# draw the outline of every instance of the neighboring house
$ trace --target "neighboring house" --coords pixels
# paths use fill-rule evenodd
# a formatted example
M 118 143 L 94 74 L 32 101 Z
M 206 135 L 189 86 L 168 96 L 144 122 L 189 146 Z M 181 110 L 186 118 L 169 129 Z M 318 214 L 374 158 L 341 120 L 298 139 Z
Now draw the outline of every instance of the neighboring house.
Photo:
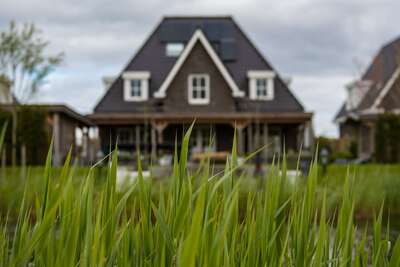
M 177 139 L 180 143 L 183 131 L 195 120 L 195 124 L 190 144 L 192 152 L 203 152 L 208 149 L 227 152 L 231 150 L 235 126 L 237 130 L 238 150 L 241 154 L 250 152 L 265 144 L 271 144 L 265 151 L 265 156 L 272 157 L 274 153 L 279 153 L 284 146 L 289 150 L 297 152 L 303 144 L 303 149 L 311 148 L 312 140 L 312 131 L 311 127 L 312 113 L 306 112 L 284 81 L 231 17 L 165 17 L 156 27 L 135 55 L 117 77 L 103 79 L 108 89 L 89 117 L 99 128 L 103 152 L 107 153 L 112 145 L 118 144 L 119 149 L 133 152 L 137 148 L 149 152 L 154 156 L 164 151 L 172 153 Z
M 89 119 L 63 104 L 24 104 L 25 107 L 39 108 L 46 112 L 47 120 L 47 129 L 49 133 L 49 136 L 53 138 L 53 163 L 58 166 L 62 164 L 70 149 L 72 149 L 72 154 L 75 159 L 79 159 L 85 163 L 95 160 L 94 152 L 90 150 L 89 129 L 92 125 Z M 10 83 L 7 79 L 0 75 L 0 111 L 12 112 L 13 104 L 21 105 L 14 96 L 14 102 L 10 89 Z M 82 134 L 81 141 L 81 147 L 80 151 L 76 150 L 78 146 L 76 133 L 76 129 L 80 129 Z
M 342 106 L 335 118 L 335 122 L 338 124 L 341 138 L 349 140 L 357 143 L 358 151 L 358 158 L 363 159 L 369 158 L 374 155 L 375 145 L 375 129 L 376 121 L 379 115 L 386 112 L 398 113 L 400 110 L 400 70 L 399 66 L 400 46 L 400 38 L 383 46 L 360 79 L 353 82 L 346 86 L 348 95 L 346 101 Z
M 44 104 L 42 105 L 32 105 L 30 106 L 40 107 L 47 111 L 48 130 L 53 139 L 53 161 L 55 165 L 62 165 L 68 154 L 71 149 L 73 158 L 81 160 L 81 163 L 86 164 L 93 162 L 95 160 L 95 156 L 91 150 L 90 145 L 89 130 L 92 125 L 89 119 L 73 110 L 72 108 L 62 104 Z M 80 136 L 80 149 L 78 150 L 78 144 L 77 129 L 80 129 L 82 136 Z

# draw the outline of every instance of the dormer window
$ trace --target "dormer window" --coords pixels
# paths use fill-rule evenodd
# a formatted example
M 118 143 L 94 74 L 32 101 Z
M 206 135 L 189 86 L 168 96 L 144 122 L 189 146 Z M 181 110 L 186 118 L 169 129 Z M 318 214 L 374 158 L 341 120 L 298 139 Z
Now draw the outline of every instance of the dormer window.
M 256 96 L 258 99 L 262 99 L 267 97 L 268 96 L 267 79 L 263 78 L 257 78 L 256 81 Z
M 130 81 L 131 83 L 131 88 L 130 96 L 133 97 L 137 98 L 141 98 L 142 96 L 141 80 L 139 79 L 134 79 Z
M 249 98 L 252 100 L 272 100 L 274 97 L 274 81 L 275 73 L 272 71 L 249 71 L 247 75 L 249 80 Z
M 182 43 L 167 43 L 166 46 L 166 56 L 169 57 L 178 57 L 180 55 L 184 48 L 184 44 Z
M 198 105 L 204 105 L 209 103 L 210 101 L 210 82 L 209 75 L 205 74 L 193 74 L 188 76 L 188 100 L 189 104 Z
M 150 73 L 145 71 L 127 71 L 129 72 L 124 72 L 122 76 L 124 80 L 124 100 L 127 101 L 137 102 L 149 100 L 148 99 L 149 81 L 150 77 Z

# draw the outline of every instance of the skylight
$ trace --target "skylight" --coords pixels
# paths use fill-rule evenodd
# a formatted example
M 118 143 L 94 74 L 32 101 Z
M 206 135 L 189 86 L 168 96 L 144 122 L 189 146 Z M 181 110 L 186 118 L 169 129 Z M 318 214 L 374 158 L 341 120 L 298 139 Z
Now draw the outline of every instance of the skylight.
M 184 44 L 182 43 L 167 43 L 166 46 L 166 56 L 171 57 L 178 57 L 180 55 L 184 48 Z

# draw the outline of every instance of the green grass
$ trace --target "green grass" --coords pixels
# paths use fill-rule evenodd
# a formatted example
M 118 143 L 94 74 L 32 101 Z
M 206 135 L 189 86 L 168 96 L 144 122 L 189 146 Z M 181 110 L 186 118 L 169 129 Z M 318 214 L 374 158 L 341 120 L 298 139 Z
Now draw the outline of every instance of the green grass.
M 0 266 L 205 266 L 392 266 L 400 266 L 400 241 L 389 243 L 388 227 L 383 223 L 382 212 L 378 211 L 371 225 L 372 232 L 358 228 L 354 222 L 354 214 L 356 202 L 355 179 L 346 174 L 340 189 L 343 193 L 337 199 L 337 210 L 328 213 L 329 186 L 319 187 L 317 166 L 313 166 L 305 182 L 289 185 L 285 175 L 286 167 L 285 161 L 276 163 L 265 181 L 243 189 L 249 178 L 238 176 L 234 148 L 232 160 L 227 161 L 224 173 L 213 176 L 209 161 L 203 162 L 197 171 L 190 173 L 186 167 L 190 129 L 183 140 L 179 158 L 175 156 L 172 176 L 165 182 L 154 182 L 139 176 L 135 183 L 121 193 L 116 191 L 117 151 L 113 153 L 105 169 L 99 172 L 95 166 L 86 172 L 70 165 L 70 157 L 66 160 L 64 168 L 55 170 L 51 166 L 51 152 L 43 170 L 38 169 L 39 174 L 27 171 L 27 177 L 17 178 L 24 184 L 17 210 L 18 214 L 15 223 L 5 217 L 0 217 Z M 282 170 L 283 175 L 277 175 L 277 170 Z
M 318 180 L 320 187 L 326 187 L 331 193 L 331 199 L 333 202 L 336 197 L 338 202 L 342 195 L 341 188 L 346 177 L 350 176 L 354 180 L 355 202 L 355 206 L 356 216 L 360 219 L 364 218 L 368 219 L 371 215 L 373 211 L 379 210 L 383 200 L 385 204 L 384 209 L 384 213 L 398 218 L 400 215 L 400 165 L 388 165 L 368 164 L 370 165 L 342 166 L 329 166 L 326 175 Z

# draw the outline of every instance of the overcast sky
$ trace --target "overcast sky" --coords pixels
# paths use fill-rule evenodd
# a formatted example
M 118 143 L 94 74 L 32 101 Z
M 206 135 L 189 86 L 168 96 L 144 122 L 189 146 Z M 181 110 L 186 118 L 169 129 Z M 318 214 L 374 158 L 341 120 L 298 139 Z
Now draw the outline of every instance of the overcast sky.
M 315 112 L 314 123 L 317 134 L 336 136 L 338 131 L 332 121 L 345 96 L 344 85 L 359 76 L 365 69 L 382 45 L 400 35 L 399 22 L 400 0 L 283 0 L 279 1 L 253 0 L 157 0 L 135 1 L 122 0 L 116 1 L 94 0 L 2 0 L 0 4 L 0 30 L 4 30 L 11 19 L 20 22 L 33 22 L 43 30 L 44 35 L 51 43 L 50 52 L 65 51 L 65 62 L 50 76 L 49 81 L 38 98 L 42 102 L 52 102 L 65 103 L 84 113 L 89 113 L 105 91 L 101 79 L 104 75 L 115 75 L 119 73 L 151 31 L 164 15 L 232 15 L 254 43 L 282 76 L 290 76 L 292 80 L 291 89 L 309 111 Z

